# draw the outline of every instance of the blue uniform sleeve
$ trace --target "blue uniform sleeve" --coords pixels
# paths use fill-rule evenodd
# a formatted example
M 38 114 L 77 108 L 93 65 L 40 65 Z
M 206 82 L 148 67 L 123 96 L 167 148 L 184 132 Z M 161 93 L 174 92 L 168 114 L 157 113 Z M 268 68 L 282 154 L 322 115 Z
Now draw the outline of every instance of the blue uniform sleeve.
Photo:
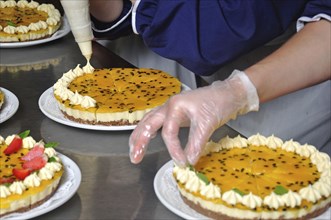
M 330 14 L 330 0 L 317 0 L 313 1 L 301 0 L 292 1 L 278 0 L 227 0 L 177 0 L 173 1 L 157 0 L 141 0 L 132 13 L 133 29 L 137 34 L 141 35 L 145 43 L 151 50 L 164 57 L 175 60 L 188 69 L 199 75 L 210 75 L 216 71 L 225 64 L 231 61 L 239 56 L 252 50 L 268 42 L 283 33 L 291 23 L 295 22 L 300 16 L 312 16 L 319 13 Z

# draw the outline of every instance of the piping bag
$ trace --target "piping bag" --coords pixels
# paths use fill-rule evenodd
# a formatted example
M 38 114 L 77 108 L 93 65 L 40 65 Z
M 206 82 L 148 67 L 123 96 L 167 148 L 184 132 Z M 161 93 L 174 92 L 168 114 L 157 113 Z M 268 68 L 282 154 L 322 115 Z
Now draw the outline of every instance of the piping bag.
M 86 58 L 89 64 L 92 54 L 92 40 L 94 37 L 92 32 L 90 16 L 89 9 L 89 0 L 60 0 L 61 3 L 68 20 L 70 27 L 76 42 L 78 43 L 82 55 Z

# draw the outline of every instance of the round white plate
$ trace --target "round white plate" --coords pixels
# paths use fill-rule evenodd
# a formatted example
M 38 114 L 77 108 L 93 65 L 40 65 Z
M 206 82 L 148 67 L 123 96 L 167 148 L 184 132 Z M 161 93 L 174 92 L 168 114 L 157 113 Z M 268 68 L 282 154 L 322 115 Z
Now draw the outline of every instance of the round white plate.
M 68 21 L 65 15 L 62 18 L 62 22 L 61 26 L 51 37 L 38 40 L 29 41 L 23 42 L 16 42 L 0 43 L 0 48 L 17 48 L 30 46 L 37 45 L 52 41 L 63 37 L 69 33 L 71 29 L 70 28 Z
M 157 173 L 154 179 L 154 189 L 157 196 L 161 203 L 165 206 L 171 211 L 181 217 L 185 219 L 195 219 L 193 220 L 209 219 L 209 218 L 199 213 L 192 209 L 187 205 L 185 204 L 180 195 L 174 178 L 172 174 L 173 168 L 173 161 L 169 161 L 164 165 L 161 168 Z M 331 219 L 331 207 L 328 210 L 318 217 L 314 218 L 314 220 L 320 220 Z
M 4 92 L 5 98 L 4 104 L 0 110 L 0 124 L 12 117 L 16 112 L 18 109 L 19 105 L 19 101 L 17 97 L 11 92 L 8 90 L 4 88 L 0 87 L 0 89 Z
M 95 125 L 83 124 L 76 122 L 70 120 L 65 117 L 58 107 L 55 98 L 53 94 L 53 87 L 51 87 L 45 91 L 41 96 L 39 99 L 39 107 L 42 112 L 49 118 L 59 123 L 74 127 L 86 129 L 97 130 L 111 131 L 132 130 L 137 126 L 135 125 L 111 126 L 99 125 Z M 182 90 L 187 91 L 185 90 L 190 90 L 190 88 L 182 83 Z
M 79 168 L 76 163 L 69 158 L 62 154 L 58 153 L 59 158 L 61 159 L 64 166 L 65 171 L 62 178 L 59 186 L 52 197 L 50 198 L 44 203 L 28 211 L 20 213 L 13 213 L 8 215 L 1 218 L 3 220 L 15 220 L 28 219 L 36 217 L 51 211 L 57 208 L 66 202 L 75 194 L 79 187 L 81 182 L 81 172 Z

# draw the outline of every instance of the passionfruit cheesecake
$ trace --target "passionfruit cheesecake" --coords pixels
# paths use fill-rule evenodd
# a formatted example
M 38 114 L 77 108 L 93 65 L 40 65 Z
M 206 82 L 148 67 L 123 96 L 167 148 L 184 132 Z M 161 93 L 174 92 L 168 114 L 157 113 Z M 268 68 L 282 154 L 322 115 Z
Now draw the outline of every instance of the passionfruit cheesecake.
M 208 142 L 202 156 L 196 165 L 184 168 L 179 167 L 175 165 L 173 172 L 180 194 L 184 202 L 197 211 L 209 217 L 217 219 L 310 219 L 319 215 L 324 212 L 330 207 L 331 199 L 331 167 L 329 155 L 318 151 L 314 146 L 306 144 L 302 145 L 294 140 L 284 141 L 274 136 L 266 137 L 259 134 L 251 136 L 247 139 L 239 136 L 234 138 L 225 137 L 217 143 L 213 142 Z
M 42 141 L 37 142 L 29 135 L 29 131 L 25 131 L 18 135 L 11 135 L 5 138 L 0 135 L 0 217 L 7 215 L 14 212 L 23 212 L 41 204 L 49 198 L 56 190 L 59 184 L 64 171 L 62 163 L 54 148 L 55 143 L 45 143 Z
M 35 1 L 19 0 L 20 1 L 8 0 L 0 0 L 0 42 L 7 42 L 5 43 L 14 42 L 31 41 L 46 38 L 52 36 L 59 28 L 61 24 L 61 15 L 58 9 L 55 8 L 53 4 L 47 4 L 45 3 L 41 4 Z
M 88 64 L 81 69 L 79 64 L 75 69 L 70 70 L 61 77 L 53 86 L 55 98 L 60 109 L 67 118 L 80 123 L 106 125 L 130 125 L 135 124 L 142 119 L 144 114 L 154 108 L 163 104 L 173 95 L 181 92 L 181 84 L 178 79 L 160 70 L 144 68 L 111 68 L 95 69 Z

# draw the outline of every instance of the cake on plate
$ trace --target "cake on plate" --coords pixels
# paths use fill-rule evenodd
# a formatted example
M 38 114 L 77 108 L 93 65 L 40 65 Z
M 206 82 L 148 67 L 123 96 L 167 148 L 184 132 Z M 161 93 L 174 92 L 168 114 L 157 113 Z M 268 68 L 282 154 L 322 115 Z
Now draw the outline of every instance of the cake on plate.
M 5 101 L 5 97 L 4 93 L 0 88 L 0 111 L 1 109 L 1 108 Z
M 184 202 L 200 213 L 215 219 L 310 219 L 319 215 L 324 212 L 330 207 L 331 199 L 331 167 L 329 155 L 318 151 L 314 146 L 306 144 L 302 145 L 294 140 L 284 141 L 275 136 L 265 137 L 258 134 L 252 136 L 247 139 L 239 136 L 233 138 L 225 137 L 217 143 L 213 142 L 207 143 L 205 150 L 197 163 L 193 166 L 182 168 L 175 165 L 173 172 L 180 194 Z
M 55 99 L 60 109 L 67 118 L 80 123 L 106 125 L 129 125 L 136 124 L 144 115 L 147 112 L 154 108 L 163 104 L 173 95 L 181 92 L 181 84 L 178 79 L 160 70 L 141 68 L 111 68 L 95 69 L 88 64 L 82 68 L 78 65 L 75 69 L 70 70 L 61 77 L 53 86 Z
M 15 42 L 29 41 L 41 39 L 49 37 L 53 35 L 59 28 L 61 24 L 61 15 L 59 10 L 55 8 L 53 4 L 41 4 L 35 1 L 19 0 L 20 1 L 8 0 L 0 0 L 0 42 L 4 43 Z
M 0 217 L 7 215 L 14 212 L 23 212 L 41 204 L 53 195 L 59 184 L 64 171 L 62 163 L 55 150 L 54 147 L 57 143 L 45 143 L 42 141 L 37 142 L 29 135 L 29 131 L 25 131 L 18 135 L 11 135 L 5 138 L 0 135 Z

